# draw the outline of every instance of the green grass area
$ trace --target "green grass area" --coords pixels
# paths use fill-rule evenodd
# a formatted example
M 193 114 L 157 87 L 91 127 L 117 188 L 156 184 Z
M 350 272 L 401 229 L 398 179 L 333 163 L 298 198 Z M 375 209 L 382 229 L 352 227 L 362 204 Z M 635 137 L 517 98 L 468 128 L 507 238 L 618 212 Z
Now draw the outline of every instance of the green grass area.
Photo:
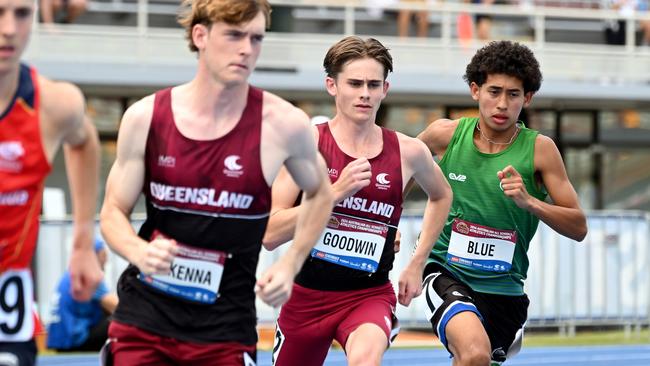
M 647 328 L 638 333 L 633 330 L 627 334 L 622 330 L 608 331 L 578 331 L 574 337 L 560 335 L 558 332 L 550 333 L 539 333 L 529 332 L 525 334 L 524 341 L 524 347 L 559 346 L 601 345 L 647 344 L 650 344 L 650 333 Z

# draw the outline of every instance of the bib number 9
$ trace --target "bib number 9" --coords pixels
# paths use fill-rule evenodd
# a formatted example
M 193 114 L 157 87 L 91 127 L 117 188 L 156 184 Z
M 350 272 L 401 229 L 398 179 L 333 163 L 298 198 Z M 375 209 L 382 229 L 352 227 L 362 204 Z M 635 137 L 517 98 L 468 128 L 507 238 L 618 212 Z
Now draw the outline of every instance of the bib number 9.
M 31 315 L 32 304 L 31 299 L 31 277 L 27 270 L 17 272 L 9 272 L 0 276 L 0 341 L 25 341 L 31 339 L 33 332 L 33 319 Z
M 2 285 L 0 289 L 0 306 L 4 314 L 5 312 L 5 318 L 1 324 L 0 322 L 0 330 L 5 334 L 10 335 L 14 335 L 19 331 L 23 324 L 25 315 L 23 282 L 21 278 L 16 276 L 8 278 Z M 17 314 L 17 320 L 13 326 L 6 322 L 6 318 L 13 313 Z M 14 297 L 13 303 L 10 298 L 10 297 Z

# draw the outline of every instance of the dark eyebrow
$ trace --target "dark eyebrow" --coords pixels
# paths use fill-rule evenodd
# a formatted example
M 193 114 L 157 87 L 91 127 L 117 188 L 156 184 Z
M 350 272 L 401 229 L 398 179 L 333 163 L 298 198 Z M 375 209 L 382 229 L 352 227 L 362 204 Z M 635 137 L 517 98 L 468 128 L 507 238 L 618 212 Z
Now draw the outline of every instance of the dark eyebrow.
M 376 79 L 372 79 L 367 81 L 369 82 L 367 83 L 380 83 L 384 80 Z M 358 79 L 349 78 L 346 80 L 350 81 L 357 82 L 364 82 L 364 80 Z
M 488 89 L 491 90 L 503 90 L 504 88 L 500 86 L 488 86 Z M 509 92 L 520 92 L 523 90 L 519 88 L 511 88 L 506 90 Z

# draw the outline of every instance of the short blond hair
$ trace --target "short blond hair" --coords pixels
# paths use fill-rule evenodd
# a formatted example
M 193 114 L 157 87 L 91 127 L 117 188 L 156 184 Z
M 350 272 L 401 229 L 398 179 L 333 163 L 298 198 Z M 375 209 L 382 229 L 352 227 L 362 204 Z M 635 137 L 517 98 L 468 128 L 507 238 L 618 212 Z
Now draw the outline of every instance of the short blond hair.
M 264 14 L 267 28 L 270 24 L 270 19 L 271 7 L 268 0 L 183 0 L 182 7 L 184 9 L 178 17 L 179 24 L 185 28 L 190 50 L 194 52 L 199 51 L 192 39 L 192 30 L 195 25 L 202 24 L 209 27 L 216 22 L 224 22 L 228 24 L 235 25 L 251 21 L 261 12 Z

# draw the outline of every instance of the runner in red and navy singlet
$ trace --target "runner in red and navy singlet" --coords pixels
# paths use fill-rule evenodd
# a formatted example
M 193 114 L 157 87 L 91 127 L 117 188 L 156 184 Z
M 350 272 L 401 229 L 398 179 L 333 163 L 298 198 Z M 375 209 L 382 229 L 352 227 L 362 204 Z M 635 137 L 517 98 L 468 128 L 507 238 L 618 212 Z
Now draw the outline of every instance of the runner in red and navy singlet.
M 207 343 L 233 341 L 254 347 L 257 341 L 254 284 L 262 236 L 266 227 L 270 205 L 270 187 L 264 183 L 260 162 L 260 139 L 262 115 L 262 91 L 250 86 L 247 105 L 237 126 L 223 137 L 208 141 L 196 141 L 183 136 L 177 128 L 171 110 L 171 88 L 156 93 L 152 122 L 146 144 L 144 193 L 147 205 L 147 220 L 140 229 L 139 236 L 147 241 L 158 235 L 174 239 L 182 249 L 174 263 L 170 276 L 143 276 L 136 266 L 130 265 L 121 277 L 118 286 L 119 304 L 114 317 L 116 322 L 133 326 L 163 336 L 196 343 Z
M 87 260 L 79 255 L 83 250 L 84 233 L 92 233 L 95 208 L 95 188 L 85 189 L 79 183 L 97 172 L 97 166 L 90 163 L 84 168 L 88 174 L 81 174 L 83 162 L 97 159 L 96 140 L 87 133 L 93 128 L 83 122 L 83 99 L 77 89 L 66 83 L 54 82 L 40 76 L 35 69 L 18 62 L 13 69 L 1 75 L 8 78 L 16 77 L 15 89 L 0 115 L 0 305 L 0 358 L 9 364 L 30 365 L 35 364 L 36 350 L 33 338 L 41 325 L 35 312 L 33 293 L 32 263 L 38 239 L 39 223 L 45 180 L 51 169 L 51 159 L 59 146 L 69 138 L 77 145 L 67 150 L 74 162 L 65 164 L 76 186 L 70 188 L 73 199 L 80 199 L 79 209 L 81 213 L 75 216 L 74 244 L 70 264 L 74 272 L 75 290 L 73 296 L 86 296 L 77 292 L 80 276 L 79 264 Z M 67 103 L 53 103 L 52 94 L 70 98 Z M 93 287 L 92 280 L 85 283 L 87 291 Z M 79 190 L 83 190 L 87 195 L 79 197 Z M 90 179 L 89 183 L 96 187 L 96 182 Z M 3 8 L 11 15 L 12 11 Z
M 18 0 L 4 0 L 0 5 L 0 27 L 2 35 L 0 63 L 0 361 L 2 365 L 32 366 L 36 361 L 36 346 L 33 338 L 40 325 L 36 315 L 33 298 L 32 262 L 38 240 L 39 222 L 45 180 L 59 147 L 65 145 L 66 168 L 73 210 L 72 248 L 69 258 L 72 297 L 80 301 L 89 300 L 103 276 L 92 249 L 96 203 L 99 151 L 96 129 L 85 115 L 85 104 L 82 92 L 70 83 L 51 80 L 37 73 L 35 69 L 21 63 L 21 58 L 30 37 L 36 6 L 34 1 Z
M 37 241 L 44 181 L 51 169 L 43 149 L 40 127 L 40 109 L 39 90 L 36 71 L 25 65 L 20 65 L 18 87 L 11 103 L 0 117 L 0 299 L 3 305 L 0 309 L 0 354 L 3 354 L 3 342 L 12 342 L 12 347 L 21 347 L 26 349 L 12 352 L 20 359 L 36 353 L 35 347 L 32 341 L 36 324 L 33 314 L 33 283 L 31 265 Z M 12 291 L 17 297 L 13 301 L 6 300 Z M 22 359 L 23 363 L 30 362 Z

